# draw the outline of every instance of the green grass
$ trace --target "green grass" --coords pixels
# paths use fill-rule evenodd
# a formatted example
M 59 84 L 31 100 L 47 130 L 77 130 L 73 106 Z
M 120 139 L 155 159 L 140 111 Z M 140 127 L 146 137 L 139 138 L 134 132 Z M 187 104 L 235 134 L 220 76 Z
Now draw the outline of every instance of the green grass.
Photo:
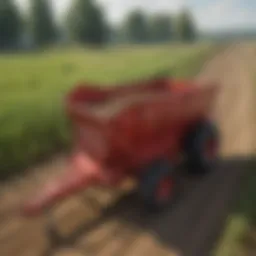
M 145 47 L 141 46 L 100 50 L 72 49 L 61 49 L 49 50 L 42 53 L 37 53 L 13 55 L 0 55 L 0 125 L 0 179 L 16 173 L 20 173 L 22 169 L 44 156 L 50 155 L 53 151 L 66 148 L 70 140 L 67 123 L 62 107 L 62 102 L 67 91 L 79 81 L 88 81 L 102 83 L 107 86 L 111 84 L 144 77 L 166 68 L 171 68 L 171 75 L 178 77 L 191 77 L 198 71 L 204 62 L 217 48 L 209 44 L 194 44 L 196 45 L 153 46 Z

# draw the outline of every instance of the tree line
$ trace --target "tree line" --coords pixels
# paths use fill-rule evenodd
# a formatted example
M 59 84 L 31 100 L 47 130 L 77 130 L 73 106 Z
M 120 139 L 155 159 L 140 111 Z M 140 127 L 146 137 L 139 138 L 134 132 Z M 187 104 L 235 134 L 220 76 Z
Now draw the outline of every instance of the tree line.
M 50 1 L 48 0 L 30 0 L 30 7 L 27 15 L 22 15 L 14 0 L 1 0 L 0 7 L 0 48 L 17 47 L 22 42 L 28 38 L 30 38 L 34 45 L 39 47 L 52 44 L 64 39 L 73 42 L 90 45 L 96 45 L 100 46 L 109 43 L 118 43 L 122 42 L 133 43 L 150 43 L 167 42 L 173 40 L 177 40 L 189 42 L 196 40 L 196 28 L 192 17 L 188 10 L 182 10 L 174 19 L 170 14 L 160 13 L 153 15 L 147 15 L 141 10 L 133 10 L 127 15 L 122 23 L 115 27 L 109 25 L 105 17 L 104 10 L 92 0 L 73 0 L 65 18 L 61 24 L 57 25 Z

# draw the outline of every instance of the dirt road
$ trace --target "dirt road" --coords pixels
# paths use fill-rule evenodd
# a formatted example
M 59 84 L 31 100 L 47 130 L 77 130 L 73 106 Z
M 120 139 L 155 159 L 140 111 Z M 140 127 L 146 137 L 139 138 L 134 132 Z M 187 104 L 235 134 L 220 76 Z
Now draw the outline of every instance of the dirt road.
M 121 255 L 128 256 L 152 255 L 167 256 L 208 256 L 220 232 L 227 213 L 239 187 L 239 180 L 246 169 L 246 165 L 254 149 L 253 140 L 253 111 L 252 107 L 253 97 L 252 90 L 256 64 L 256 46 L 244 44 L 235 44 L 219 54 L 204 67 L 198 77 L 199 80 L 211 80 L 220 82 L 223 86 L 216 109 L 215 114 L 222 133 L 222 154 L 223 158 L 217 170 L 209 176 L 201 178 L 186 178 L 186 185 L 180 201 L 172 208 L 160 214 L 152 215 L 145 213 L 136 200 L 136 194 L 123 192 L 124 196 L 120 197 L 118 192 L 91 190 L 81 199 L 75 198 L 68 200 L 55 214 L 57 226 L 61 228 L 61 233 L 68 236 L 65 246 L 52 248 L 52 256 L 68 256 L 90 255 L 101 256 L 117 256 Z M 46 179 L 50 173 L 63 170 L 65 165 L 65 159 L 61 157 L 47 163 L 25 179 L 6 186 L 1 192 L 0 205 L 0 255 L 7 256 L 41 256 L 50 245 L 44 232 L 45 219 L 25 220 L 15 215 L 13 207 L 18 200 Z M 93 206 L 90 197 L 100 198 L 99 206 Z M 109 206 L 103 211 L 104 205 Z M 84 200 L 84 204 L 78 203 Z M 44 255 L 49 255 L 47 251 Z

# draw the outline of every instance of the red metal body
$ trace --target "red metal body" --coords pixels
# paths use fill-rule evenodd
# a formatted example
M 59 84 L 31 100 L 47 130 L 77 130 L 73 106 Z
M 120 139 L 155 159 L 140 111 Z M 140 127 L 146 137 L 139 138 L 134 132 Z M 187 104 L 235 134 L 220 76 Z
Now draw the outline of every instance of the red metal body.
M 142 167 L 156 159 L 165 157 L 174 163 L 178 160 L 183 147 L 182 140 L 188 130 L 200 120 L 209 117 L 218 89 L 216 85 L 207 85 L 201 86 L 192 81 L 176 81 L 169 79 L 156 79 L 135 84 L 118 86 L 110 88 L 103 88 L 93 85 L 80 85 L 68 94 L 65 104 L 67 113 L 73 124 L 74 146 L 66 176 L 58 178 L 45 186 L 37 195 L 26 203 L 24 207 L 24 212 L 29 215 L 39 214 L 45 207 L 65 197 L 95 184 L 100 185 L 114 186 L 127 177 L 137 177 Z

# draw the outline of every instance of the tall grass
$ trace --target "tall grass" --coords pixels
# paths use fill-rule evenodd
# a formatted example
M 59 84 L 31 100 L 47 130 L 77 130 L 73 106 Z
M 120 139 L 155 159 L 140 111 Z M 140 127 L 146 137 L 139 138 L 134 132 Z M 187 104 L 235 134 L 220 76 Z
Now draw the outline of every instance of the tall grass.
M 72 49 L 66 50 L 61 49 L 49 50 L 43 53 L 12 55 L 0 55 L 0 141 L 0 178 L 5 178 L 12 174 L 18 173 L 27 166 L 43 156 L 47 155 L 56 150 L 64 149 L 69 145 L 70 137 L 66 118 L 62 108 L 62 102 L 66 93 L 79 81 L 88 81 L 100 83 L 109 86 L 113 83 L 120 83 L 124 81 L 145 77 L 167 67 L 171 69 L 171 75 L 177 77 L 189 77 L 197 72 L 214 48 L 208 44 L 196 44 L 192 46 L 184 45 L 119 48 L 100 50 Z

